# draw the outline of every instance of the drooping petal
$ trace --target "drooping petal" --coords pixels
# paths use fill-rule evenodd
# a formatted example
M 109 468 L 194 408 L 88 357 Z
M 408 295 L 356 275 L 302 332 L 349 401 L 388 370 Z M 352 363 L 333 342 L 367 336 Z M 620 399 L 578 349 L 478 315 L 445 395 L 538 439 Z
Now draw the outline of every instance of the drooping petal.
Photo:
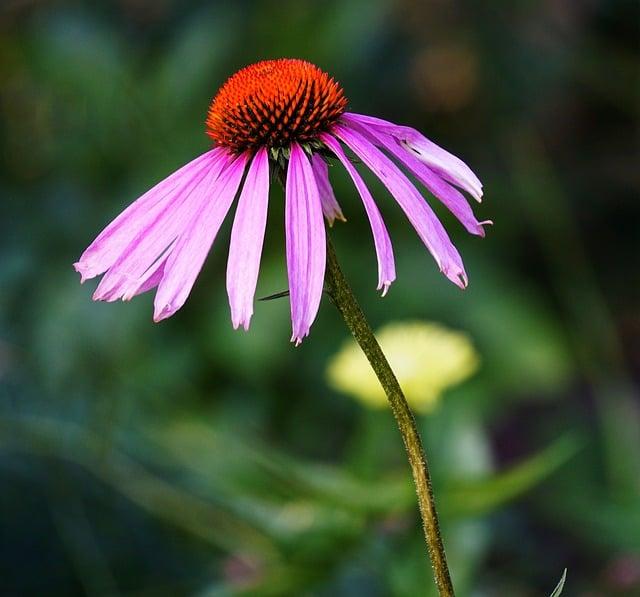
M 354 166 L 345 154 L 338 141 L 326 132 L 320 138 L 330 150 L 331 149 L 341 162 L 349 174 L 358 190 L 363 202 L 372 230 L 378 263 L 378 290 L 382 290 L 383 297 L 396 276 L 393 252 L 390 238 L 379 210 L 364 181 Z
M 185 229 L 191 219 L 193 213 L 204 200 L 209 197 L 215 187 L 220 172 L 233 160 L 233 156 L 226 152 L 220 152 L 205 172 L 199 172 L 199 176 L 191 180 L 189 184 L 176 190 L 170 201 L 164 203 L 161 209 L 154 213 L 154 217 L 138 230 L 125 249 L 103 277 L 94 294 L 94 300 L 113 301 L 132 294 L 139 286 L 145 273 Z
M 227 272 L 227 290 L 229 298 L 233 326 L 237 329 L 241 325 L 248 330 L 253 311 L 253 303 L 258 276 L 266 225 L 269 190 L 269 165 L 267 149 L 262 148 L 256 154 L 249 168 L 239 200 L 231 235 Z
M 428 204 L 398 167 L 372 143 L 356 130 L 340 124 L 333 127 L 333 133 L 345 143 L 378 177 L 394 197 L 433 256 L 442 272 L 453 282 L 461 288 L 467 287 L 467 278 L 461 258 L 457 250 L 451 242 L 444 228 Z
M 215 163 L 225 151 L 220 148 L 215 148 L 193 160 L 154 186 L 131 204 L 105 228 L 83 253 L 74 267 L 81 275 L 82 282 L 105 272 L 113 265 L 131 241 L 141 230 L 146 228 L 166 205 L 172 202 L 182 189 L 187 188 Z
M 303 338 L 307 336 L 318 311 L 322 294 L 326 261 L 326 238 L 320 197 L 312 167 L 304 151 L 297 143 L 293 142 L 291 146 L 291 154 L 287 172 L 285 217 L 287 262 L 292 322 L 292 341 L 299 345 Z
M 424 163 L 418 159 L 414 154 L 407 152 L 395 138 L 379 130 L 363 125 L 351 125 L 356 128 L 371 141 L 384 148 L 407 167 L 435 197 L 439 199 L 464 226 L 469 233 L 483 237 L 486 235 L 482 225 L 490 223 L 490 221 L 480 222 L 476 219 L 466 198 L 456 189 L 448 184 Z
M 236 194 L 249 156 L 245 153 L 239 156 L 220 174 L 210 195 L 201 198 L 198 205 L 192 209 L 191 218 L 187 226 L 181 233 L 164 267 L 164 274 L 155 297 L 154 306 L 154 321 L 159 321 L 169 317 L 183 306 L 203 265 L 205 259 Z
M 164 269 L 169 255 L 174 246 L 172 244 L 167 250 L 147 272 L 139 279 L 137 287 L 132 286 L 122 298 L 123 301 L 131 300 L 133 297 L 144 293 L 158 286 L 164 274 Z
M 410 127 L 397 125 L 379 118 L 353 113 L 346 113 L 341 116 L 341 121 L 347 124 L 354 123 L 374 127 L 398 139 L 406 150 L 414 155 L 447 181 L 458 186 L 473 196 L 477 201 L 481 201 L 482 195 L 482 183 L 468 166 L 460 159 L 428 139 L 420 132 Z
M 312 157 L 312 166 L 315 175 L 322 206 L 322 212 L 331 227 L 336 219 L 346 221 L 340 206 L 337 201 L 332 187 L 329 180 L 327 164 L 319 154 L 314 153 Z

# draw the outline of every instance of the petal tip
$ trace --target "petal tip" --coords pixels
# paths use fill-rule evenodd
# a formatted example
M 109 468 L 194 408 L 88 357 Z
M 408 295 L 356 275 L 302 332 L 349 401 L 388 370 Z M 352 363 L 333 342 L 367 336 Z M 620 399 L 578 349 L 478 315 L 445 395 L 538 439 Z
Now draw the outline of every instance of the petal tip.
M 482 203 L 483 199 L 483 187 L 482 183 L 478 179 L 477 184 L 471 186 L 471 185 L 467 188 L 465 188 L 472 198 L 476 200 L 477 203 Z
M 251 314 L 244 316 L 232 316 L 232 325 L 234 330 L 238 330 L 242 327 L 245 332 L 249 331 L 251 319 L 252 315 Z
M 290 341 L 293 343 L 296 348 L 300 346 L 305 336 L 308 335 L 308 331 L 306 334 L 300 333 L 296 334 L 296 333 L 292 334 Z
M 468 287 L 468 277 L 464 269 L 460 269 L 457 267 L 451 269 L 448 267 L 440 267 L 440 272 L 444 274 L 448 279 L 461 289 L 464 290 Z
M 486 220 L 484 221 L 477 222 L 476 229 L 474 232 L 477 236 L 479 236 L 483 238 L 486 236 L 486 231 L 483 227 L 488 225 L 492 226 L 494 222 L 490 220 Z
M 75 271 L 81 275 L 80 283 L 82 284 L 95 276 L 89 271 L 89 269 L 87 265 L 80 262 L 76 262 L 72 264 Z
M 335 223 L 336 220 L 343 222 L 343 223 L 348 221 L 347 220 L 344 215 L 340 212 L 335 212 L 329 215 L 325 214 L 325 217 L 330 228 L 332 228 Z
M 95 301 L 101 301 L 106 300 L 107 294 L 99 291 L 99 289 L 97 289 L 92 295 L 92 300 Z
M 153 319 L 154 323 L 158 323 L 170 317 L 175 313 L 176 309 L 173 308 L 171 304 L 167 303 L 160 309 L 156 309 L 154 313 Z
M 457 280 L 453 280 L 460 289 L 465 290 L 468 286 L 468 278 L 465 272 L 457 274 Z
M 382 283 L 378 286 L 377 290 L 382 290 L 381 294 L 381 298 L 384 298 L 387 294 L 393 281 L 391 280 L 387 280 Z

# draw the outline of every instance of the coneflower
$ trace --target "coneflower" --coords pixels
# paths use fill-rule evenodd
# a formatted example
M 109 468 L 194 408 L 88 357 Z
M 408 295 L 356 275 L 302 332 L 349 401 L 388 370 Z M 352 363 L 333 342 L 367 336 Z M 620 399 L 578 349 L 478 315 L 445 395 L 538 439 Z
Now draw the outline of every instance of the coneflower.
M 411 128 L 347 111 L 347 101 L 340 85 L 315 65 L 299 59 L 265 60 L 242 69 L 227 80 L 210 104 L 205 126 L 215 146 L 146 192 L 104 229 L 74 265 L 83 280 L 104 274 L 93 296 L 97 300 L 124 300 L 157 287 L 154 304 L 154 321 L 160 321 L 174 314 L 185 302 L 238 191 L 239 200 L 232 230 L 227 269 L 227 285 L 233 326 L 249 329 L 266 225 L 271 171 L 281 173 L 285 183 L 286 254 L 292 321 L 292 340 L 298 345 L 308 333 L 319 308 L 326 266 L 326 236 L 323 215 L 331 225 L 335 219 L 344 219 L 328 178 L 327 160 L 336 160 L 346 169 L 360 195 L 372 229 L 378 264 L 378 289 L 385 294 L 396 275 L 390 238 L 375 202 L 345 148 L 369 168 L 389 190 L 437 262 L 439 269 L 458 286 L 465 287 L 468 279 L 461 258 L 436 215 L 406 174 L 411 174 L 458 218 L 470 233 L 483 236 L 483 222 L 478 222 L 460 188 L 479 201 L 482 195 L 482 183 L 464 163 Z
M 75 265 L 83 280 L 104 274 L 93 296 L 97 300 L 125 300 L 156 287 L 154 321 L 172 316 L 185 303 L 223 221 L 239 191 L 239 200 L 232 229 L 227 270 L 227 285 L 233 326 L 249 329 L 267 220 L 269 186 L 274 173 L 285 185 L 286 254 L 293 334 L 292 339 L 297 345 L 306 337 L 317 314 L 324 285 L 373 369 L 389 401 L 404 442 L 416 486 L 425 537 L 439 595 L 449 597 L 454 594 L 439 527 L 428 467 L 416 423 L 396 378 L 342 272 L 325 229 L 324 218 L 330 223 L 344 218 L 329 181 L 327 162 L 337 161 L 347 170 L 362 200 L 371 226 L 378 265 L 378 288 L 384 296 L 396 275 L 390 238 L 373 197 L 345 148 L 379 178 L 396 200 L 445 275 L 463 289 L 468 281 L 461 257 L 434 212 L 408 177 L 412 175 L 453 213 L 469 232 L 483 237 L 485 222 L 478 222 L 461 189 L 480 202 L 483 185 L 463 162 L 411 128 L 346 111 L 347 101 L 339 84 L 313 64 L 295 58 L 260 62 L 242 69 L 226 81 L 211 103 L 205 125 L 215 146 L 168 177 L 135 201 L 106 228 L 86 250 Z

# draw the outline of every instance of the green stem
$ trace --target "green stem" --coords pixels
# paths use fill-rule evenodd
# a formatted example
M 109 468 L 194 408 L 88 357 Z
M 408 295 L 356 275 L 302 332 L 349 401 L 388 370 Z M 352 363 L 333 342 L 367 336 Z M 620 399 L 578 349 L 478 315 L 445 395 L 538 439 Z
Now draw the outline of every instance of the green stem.
M 340 267 L 331 240 L 327 236 L 327 259 L 326 280 L 327 290 L 344 319 L 347 326 L 369 361 L 377 377 L 387 396 L 398 425 L 406 450 L 414 479 L 428 552 L 431 560 L 435 581 L 440 597 L 454 597 L 454 592 L 447 564 L 438 521 L 429 469 L 415 420 L 398 382 L 367 321 Z

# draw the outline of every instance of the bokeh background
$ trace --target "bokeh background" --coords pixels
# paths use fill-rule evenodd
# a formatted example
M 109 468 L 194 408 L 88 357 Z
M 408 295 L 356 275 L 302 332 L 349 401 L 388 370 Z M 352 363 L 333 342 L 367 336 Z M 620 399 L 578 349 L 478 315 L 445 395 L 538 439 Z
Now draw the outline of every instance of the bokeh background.
M 399 320 L 434 321 L 466 335 L 480 357 L 477 374 L 439 396 L 434 408 L 418 417 L 432 466 L 454 580 L 461 596 L 547 596 L 567 567 L 566 595 L 597 596 L 640 595 L 640 430 L 637 380 L 640 373 L 638 91 L 639 4 L 633 0 L 458 1 L 454 0 L 283 0 L 279 2 L 144 0 L 87 1 L 1 0 L 0 13 L 0 594 L 12 596 L 432 595 L 411 481 L 392 415 L 336 391 L 327 380 L 327 366 L 348 336 L 332 304 L 325 300 L 309 339 L 297 350 L 291 344 L 287 299 L 258 303 L 250 333 L 232 331 L 224 287 L 229 225 L 224 228 L 186 306 L 169 321 L 154 325 L 149 294 L 125 304 L 92 303 L 93 280 L 82 287 L 70 265 L 107 222 L 143 190 L 210 146 L 202 125 L 208 102 L 228 74 L 259 59 L 287 56 L 311 59 L 343 83 L 352 109 L 414 126 L 469 162 L 485 183 L 485 200 L 475 213 L 496 223 L 484 240 L 469 237 L 455 221 L 439 210 L 466 261 L 471 286 L 463 293 L 445 280 L 385 190 L 368 176 L 392 234 L 399 278 L 384 301 L 375 292 L 376 266 L 366 218 L 347 177 L 335 169 L 336 192 L 349 221 L 332 229 L 340 259 L 375 327 Z M 275 188 L 258 293 L 265 296 L 285 289 L 282 192 Z

